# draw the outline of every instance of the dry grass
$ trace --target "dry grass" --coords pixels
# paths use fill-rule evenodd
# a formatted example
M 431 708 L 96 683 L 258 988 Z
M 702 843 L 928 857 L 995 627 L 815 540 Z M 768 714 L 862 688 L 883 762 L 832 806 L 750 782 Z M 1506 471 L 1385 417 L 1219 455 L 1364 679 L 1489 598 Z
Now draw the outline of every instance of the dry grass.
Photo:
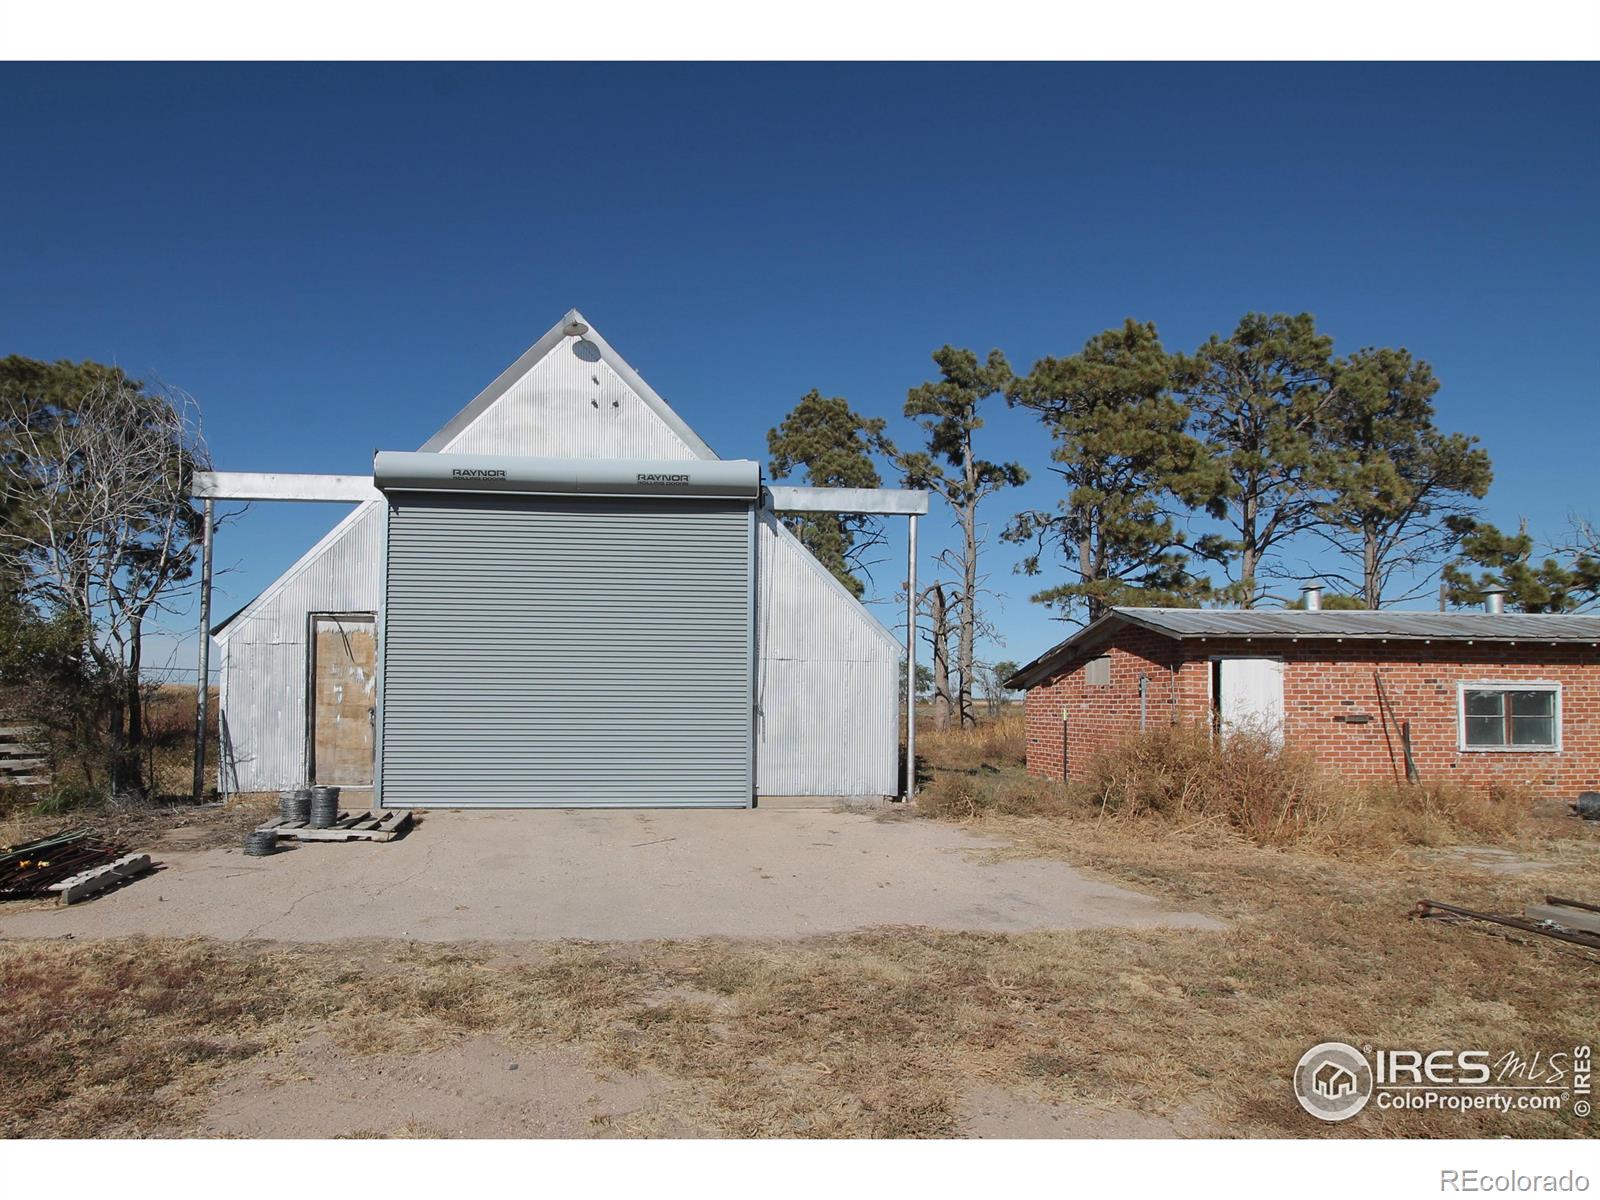
M 977 725 L 966 728 L 953 727 L 943 730 L 932 728 L 930 724 L 918 721 L 918 752 L 923 764 L 944 770 L 966 770 L 988 765 L 1020 764 L 1024 758 L 1026 743 L 1025 719 L 1022 711 L 1012 710 L 992 719 L 980 720 Z
M 1533 798 L 1512 788 L 1487 790 L 1452 784 L 1352 786 L 1320 767 L 1311 756 L 1263 737 L 1240 733 L 1220 743 L 1200 726 L 1165 726 L 1135 736 L 1085 764 L 1069 786 L 1026 776 L 1015 729 L 976 729 L 929 738 L 930 780 L 918 800 L 926 814 L 967 821 L 983 814 L 1147 823 L 1168 829 L 1208 824 L 1229 830 L 1258 846 L 1292 846 L 1348 858 L 1388 853 L 1403 846 L 1443 846 L 1467 840 L 1513 842 L 1528 833 Z
M 1022 770 L 1026 745 L 1025 722 L 1021 711 L 1010 711 L 970 728 L 919 729 L 919 810 L 925 815 L 965 821 L 987 812 L 1016 816 L 1062 814 L 1070 808 L 1065 794 L 1058 784 L 1030 778 Z
M 1228 1134 L 1313 1136 L 1330 1130 L 1307 1129 L 1286 1092 L 1284 1071 L 1311 1042 L 1332 1039 L 1379 1046 L 1471 1047 L 1555 1051 L 1594 1039 L 1594 1008 L 1600 1001 L 1600 959 L 1549 940 L 1414 919 L 1411 908 L 1425 896 L 1484 910 L 1513 913 L 1550 892 L 1591 896 L 1600 873 L 1600 840 L 1593 829 L 1574 829 L 1572 837 L 1540 843 L 1536 869 L 1513 876 L 1497 876 L 1449 854 L 1415 848 L 1364 862 L 1335 859 L 1307 851 L 1263 849 L 1209 823 L 1182 832 L 1153 822 L 1065 822 L 995 817 L 976 823 L 981 831 L 1012 839 L 1019 853 L 1058 857 L 1186 906 L 1204 908 L 1231 921 L 1227 932 L 1211 935 L 1150 934 L 1141 947 L 1113 938 L 1112 958 L 1136 957 L 1154 1008 L 1117 1013 L 1115 1036 L 1147 1045 L 1152 1060 L 1210 1055 L 1222 1128 Z M 1475 1118 L 1374 1113 L 1330 1132 L 1374 1136 L 1593 1136 L 1593 1123 L 1543 1113 Z
M 659 1072 L 688 1123 L 733 1136 L 917 1137 L 959 1134 L 963 1094 L 979 1084 L 1095 1108 L 1198 1119 L 1201 1129 L 1231 1136 L 1590 1136 L 1594 1127 L 1567 1114 L 1369 1114 L 1331 1130 L 1303 1116 L 1286 1088 L 1289 1071 L 1303 1049 L 1317 1041 L 1551 1051 L 1592 1038 L 1600 967 L 1551 943 L 1414 920 L 1406 912 L 1418 896 L 1433 893 L 1489 908 L 1515 908 L 1534 895 L 1592 887 L 1600 852 L 1594 840 L 1557 844 L 1549 867 L 1529 876 L 1495 879 L 1458 862 L 1400 858 L 1379 873 L 1299 853 L 1259 849 L 1206 827 L 1178 836 L 1143 826 L 986 817 L 978 828 L 1014 840 L 1017 853 L 1066 857 L 1232 922 L 1225 932 L 1115 930 L 1009 935 L 894 929 L 796 942 L 670 941 L 640 945 L 544 944 L 521 948 L 398 945 L 282 947 L 185 942 L 0 944 L 0 1058 L 8 1064 L 8 1103 L 0 1127 L 9 1136 L 99 1136 L 189 1132 L 205 1109 L 207 1090 L 246 1059 L 277 1053 L 319 1027 L 348 1055 L 420 1051 L 489 1032 L 513 1045 L 579 1045 L 606 1067 Z
M 0 846 L 9 846 L 68 829 L 86 829 L 103 840 L 123 843 L 138 849 L 149 848 L 167 839 L 177 839 L 187 849 L 238 845 L 246 832 L 277 812 L 277 796 L 268 792 L 232 795 L 225 803 L 198 807 L 185 803 L 170 804 L 146 800 L 131 800 L 63 811 L 27 809 L 0 817 Z
M 1498 876 L 1415 839 L 1355 856 L 1311 838 L 1265 848 L 1229 821 L 1193 810 L 1108 814 L 1058 789 L 1030 793 L 998 750 L 1015 740 L 997 732 L 948 735 L 963 766 L 949 767 L 938 738 L 930 748 L 939 793 L 1038 797 L 965 807 L 966 823 L 1012 847 L 994 853 L 1057 858 L 1229 922 L 1225 931 L 1108 930 L 1009 935 L 892 929 L 792 942 L 564 943 L 506 947 L 389 944 L 290 947 L 192 942 L 0 943 L 0 1058 L 8 1067 L 0 1131 L 13 1136 L 94 1136 L 192 1132 L 215 1082 L 320 1030 L 346 1055 L 421 1051 L 488 1033 L 515 1045 L 578 1045 L 603 1066 L 660 1073 L 687 1125 L 736 1136 L 947 1136 L 963 1131 L 963 1097 L 976 1086 L 1002 1087 L 1018 1096 L 1183 1120 L 1199 1131 L 1229 1136 L 1592 1137 L 1595 1124 L 1564 1113 L 1461 1114 L 1368 1112 L 1331 1128 L 1300 1113 L 1287 1085 L 1294 1061 L 1313 1042 L 1550 1052 L 1593 1039 L 1600 975 L 1595 959 L 1547 940 L 1411 918 L 1422 895 L 1507 912 L 1549 892 L 1592 897 L 1600 874 L 1600 829 L 1569 820 L 1517 832 L 1515 844 L 1539 861 L 1526 875 Z M 1424 815 L 1429 835 L 1481 819 L 1454 809 Z M 377 1137 L 418 1130 L 362 1130 Z
M 193 685 L 164 684 L 149 689 L 143 711 L 144 737 L 141 758 L 142 777 L 154 802 L 183 803 L 192 798 L 196 693 Z M 51 754 L 55 761 L 50 784 L 26 787 L 0 784 L 0 821 L 38 814 L 93 813 L 112 804 L 105 794 L 102 763 L 85 764 L 79 758 L 83 751 L 59 742 Z M 214 789 L 216 769 L 220 754 L 218 688 L 211 689 L 207 723 L 207 789 Z
M 1351 788 L 1322 773 L 1311 760 L 1248 737 L 1218 749 L 1202 734 L 1163 729 L 1098 759 L 1071 788 L 1027 778 L 1019 755 L 976 764 L 929 738 L 934 780 L 919 802 L 923 811 L 1012 843 L 1015 855 L 1056 857 L 1187 907 L 1217 913 L 1232 922 L 1226 934 L 1085 935 L 1094 966 L 1076 981 L 1094 1001 L 1093 1027 L 1121 1081 L 1114 1102 L 1171 1106 L 1183 1093 L 1186 1070 L 1214 1080 L 1202 1090 L 1219 1130 L 1230 1135 L 1525 1136 L 1594 1135 L 1593 1123 L 1549 1114 L 1473 1117 L 1384 1113 L 1329 1129 L 1308 1128 L 1284 1087 L 1288 1067 L 1311 1042 L 1334 1039 L 1372 1045 L 1557 1050 L 1594 1039 L 1593 1013 L 1600 1004 L 1600 958 L 1544 939 L 1413 919 L 1415 901 L 1427 896 L 1486 911 L 1516 912 L 1550 892 L 1600 899 L 1600 829 L 1566 817 L 1540 816 L 1526 796 L 1458 787 Z M 1493 874 L 1444 849 L 1465 844 L 1510 848 L 1534 868 L 1508 877 Z
M 1311 755 L 1247 732 L 1218 741 L 1201 725 L 1164 726 L 1130 738 L 1117 748 L 1092 760 L 1066 793 L 1075 804 L 1100 816 L 1159 817 L 1170 823 L 1217 822 L 1261 846 L 1298 845 L 1334 853 L 1368 853 L 1408 845 L 1441 845 L 1467 838 L 1502 840 L 1516 835 L 1533 802 L 1530 796 L 1511 790 L 1486 791 L 1453 784 L 1352 786 L 1321 767 Z

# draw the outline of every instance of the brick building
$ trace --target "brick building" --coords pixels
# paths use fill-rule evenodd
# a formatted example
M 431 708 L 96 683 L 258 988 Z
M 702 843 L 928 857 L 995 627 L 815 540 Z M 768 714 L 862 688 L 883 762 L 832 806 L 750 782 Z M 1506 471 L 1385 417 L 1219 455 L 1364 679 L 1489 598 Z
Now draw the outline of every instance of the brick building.
M 1409 774 L 1424 782 L 1509 783 L 1568 798 L 1600 786 L 1600 616 L 1473 612 L 1321 611 L 1312 590 L 1308 610 L 1112 609 L 1014 674 L 1007 687 L 1026 690 L 1028 772 L 1057 780 L 1140 729 L 1185 721 L 1202 721 L 1214 729 L 1253 727 L 1305 749 L 1358 782 L 1402 780 Z

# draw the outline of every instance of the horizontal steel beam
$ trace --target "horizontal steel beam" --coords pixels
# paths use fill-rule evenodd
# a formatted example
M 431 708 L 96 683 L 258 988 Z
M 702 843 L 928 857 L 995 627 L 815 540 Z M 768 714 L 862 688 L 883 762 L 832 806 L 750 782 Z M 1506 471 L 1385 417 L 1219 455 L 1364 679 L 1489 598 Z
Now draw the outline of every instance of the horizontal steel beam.
M 315 502 L 362 502 L 380 498 L 371 476 L 303 474 L 270 472 L 195 472 L 191 493 L 196 499 L 239 500 L 269 500 Z M 867 489 L 772 486 L 767 489 L 774 510 L 897 515 L 921 515 L 929 512 L 928 492 L 909 489 Z
M 381 498 L 370 476 L 345 475 L 241 472 L 195 472 L 192 487 L 192 497 L 203 499 L 234 500 L 266 500 L 320 502 L 362 502 Z
M 928 491 L 911 489 L 829 488 L 770 486 L 767 490 L 771 498 L 772 508 L 781 511 L 851 513 L 860 514 L 923 515 L 929 511 Z

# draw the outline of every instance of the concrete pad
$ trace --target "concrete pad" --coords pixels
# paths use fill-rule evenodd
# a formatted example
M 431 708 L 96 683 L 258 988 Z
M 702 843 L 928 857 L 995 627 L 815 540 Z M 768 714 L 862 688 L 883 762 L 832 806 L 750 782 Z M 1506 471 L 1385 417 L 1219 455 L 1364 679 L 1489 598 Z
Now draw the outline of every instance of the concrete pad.
M 850 812 L 747 810 L 570 810 L 424 813 L 407 837 L 388 843 L 312 843 L 258 859 L 233 850 L 176 851 L 159 856 L 165 869 L 98 899 L 66 909 L 0 912 L 0 935 L 14 937 L 210 936 L 225 939 L 324 941 L 351 938 L 408 938 L 428 941 L 562 939 L 629 940 L 707 937 L 795 937 L 893 925 L 1004 932 L 1111 927 L 1222 928 L 1202 914 L 1169 911 L 1148 896 L 1089 877 L 1056 860 L 993 859 L 982 852 L 1003 845 L 932 820 L 880 820 Z
M 1519 875 L 1548 869 L 1555 865 L 1551 861 L 1536 858 L 1517 852 L 1494 847 L 1478 846 L 1457 846 L 1443 852 L 1443 857 L 1478 868 L 1490 874 L 1507 875 Z

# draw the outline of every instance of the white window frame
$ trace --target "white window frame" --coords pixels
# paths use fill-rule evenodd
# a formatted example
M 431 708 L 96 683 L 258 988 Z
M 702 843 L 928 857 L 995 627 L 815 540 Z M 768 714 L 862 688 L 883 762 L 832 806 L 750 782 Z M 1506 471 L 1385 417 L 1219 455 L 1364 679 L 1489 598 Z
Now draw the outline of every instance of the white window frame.
M 1458 751 L 1465 753 L 1529 753 L 1540 754 L 1561 753 L 1563 740 L 1563 695 L 1561 682 L 1548 680 L 1524 680 L 1520 681 L 1496 681 L 1458 682 L 1457 709 Z M 1467 745 L 1466 730 L 1465 697 L 1468 691 L 1512 692 L 1517 691 L 1549 691 L 1554 693 L 1554 743 L 1549 745 L 1509 745 L 1491 746 Z

